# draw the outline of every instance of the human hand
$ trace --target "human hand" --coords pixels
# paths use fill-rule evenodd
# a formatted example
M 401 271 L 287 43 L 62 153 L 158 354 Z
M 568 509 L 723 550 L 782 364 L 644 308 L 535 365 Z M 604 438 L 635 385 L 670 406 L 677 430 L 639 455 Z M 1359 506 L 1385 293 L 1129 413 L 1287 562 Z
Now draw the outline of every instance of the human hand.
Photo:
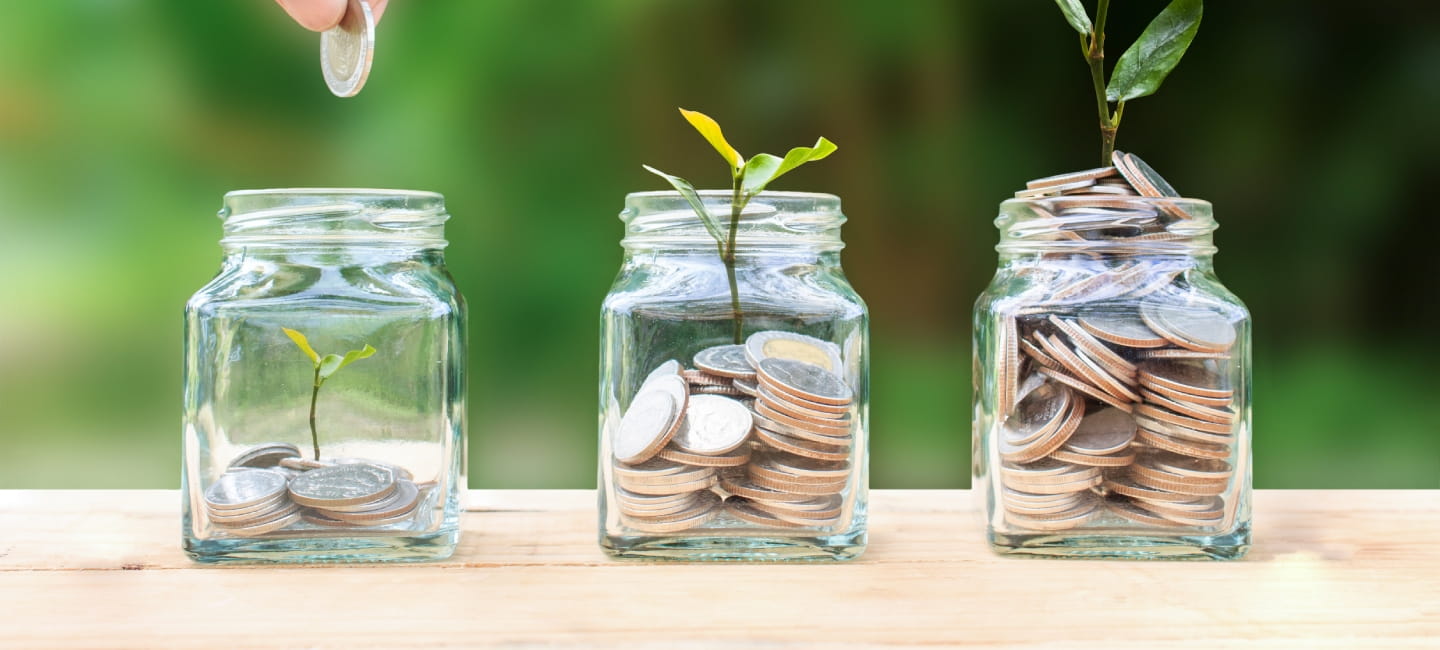
M 297 22 L 307 29 L 318 32 L 325 31 L 337 25 L 344 16 L 349 0 L 275 0 Z M 378 24 L 389 0 L 369 0 L 373 18 Z

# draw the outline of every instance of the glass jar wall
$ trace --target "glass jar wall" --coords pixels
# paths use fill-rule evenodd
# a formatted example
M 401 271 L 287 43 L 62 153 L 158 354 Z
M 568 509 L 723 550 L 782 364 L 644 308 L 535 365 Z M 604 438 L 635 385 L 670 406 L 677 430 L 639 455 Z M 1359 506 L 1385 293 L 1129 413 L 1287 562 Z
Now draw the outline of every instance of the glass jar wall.
M 1232 559 L 1244 555 L 1250 541 L 1250 320 L 1245 306 L 1215 277 L 1212 206 L 1204 200 L 1106 197 L 1058 196 L 1004 201 L 996 223 L 1001 232 L 999 269 L 975 307 L 974 488 L 984 502 L 990 544 L 999 552 L 1057 556 Z
M 868 399 L 867 374 L 868 318 L 865 305 L 846 280 L 839 262 L 841 215 L 837 196 L 766 191 L 750 202 L 737 222 L 733 268 L 726 265 L 718 244 L 678 192 L 648 192 L 629 195 L 621 217 L 626 226 L 624 263 L 602 307 L 600 395 L 599 520 L 601 546 L 613 556 L 708 560 L 848 559 L 862 553 L 866 538 Z M 729 226 L 730 192 L 701 192 L 706 210 Z
M 444 198 L 432 193 L 384 190 L 302 189 L 231 192 L 224 199 L 223 261 L 219 274 L 190 299 L 185 309 L 183 548 L 198 561 L 412 561 L 444 558 L 452 553 L 459 536 L 460 495 L 465 485 L 465 305 L 443 263 Z

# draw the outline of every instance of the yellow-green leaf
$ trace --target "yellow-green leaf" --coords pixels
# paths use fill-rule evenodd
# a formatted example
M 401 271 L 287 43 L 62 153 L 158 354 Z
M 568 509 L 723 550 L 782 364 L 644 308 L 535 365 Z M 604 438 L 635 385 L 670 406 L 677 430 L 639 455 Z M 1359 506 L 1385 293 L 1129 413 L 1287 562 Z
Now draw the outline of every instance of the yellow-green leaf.
M 342 368 L 349 365 L 355 361 L 373 356 L 377 350 L 367 343 L 361 350 L 351 350 L 345 354 L 339 368 Z
M 287 328 L 282 328 L 283 331 L 294 343 L 313 363 L 318 365 L 320 362 L 320 357 L 310 345 L 306 337 L 301 333 L 295 330 Z
M 642 165 L 644 169 L 666 180 L 676 190 L 682 195 L 699 217 L 707 231 L 723 249 L 726 240 L 713 216 L 709 214 L 693 185 L 682 178 L 668 174 L 647 165 Z
M 323 381 L 335 373 L 341 366 L 344 358 L 336 354 L 327 354 L 319 361 L 319 379 Z
M 742 167 L 743 156 L 733 147 L 726 140 L 720 127 L 716 121 L 705 114 L 680 108 L 679 110 L 685 118 L 725 159 L 731 165 L 732 175 L 737 175 Z
M 783 159 L 769 154 L 757 154 L 747 162 L 744 169 L 743 190 L 747 195 L 759 194 L 768 184 L 786 173 L 807 162 L 823 159 L 839 148 L 822 136 L 813 147 L 797 147 L 790 150 Z

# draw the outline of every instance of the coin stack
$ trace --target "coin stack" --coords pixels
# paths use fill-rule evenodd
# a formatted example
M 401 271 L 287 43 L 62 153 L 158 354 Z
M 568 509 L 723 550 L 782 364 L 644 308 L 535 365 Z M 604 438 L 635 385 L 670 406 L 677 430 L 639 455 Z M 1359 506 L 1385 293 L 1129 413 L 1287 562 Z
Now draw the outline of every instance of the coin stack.
M 313 525 L 340 528 L 366 528 L 406 522 L 416 515 L 430 485 L 417 485 L 408 471 L 397 466 L 360 459 L 344 458 L 321 461 L 303 459 L 298 448 L 290 443 L 265 443 L 246 450 L 232 460 L 228 469 L 204 493 L 204 507 L 209 522 L 217 528 L 232 535 L 253 537 L 285 529 L 302 520 Z
M 1179 268 L 1166 268 L 1166 262 L 1131 260 L 1098 271 L 1084 266 L 1068 277 L 1066 268 L 1021 295 L 1000 325 L 997 379 L 999 470 L 999 501 L 1011 526 L 1036 531 L 1065 530 L 1093 522 L 1109 511 L 1126 522 L 1157 526 L 1215 526 L 1223 522 L 1232 505 L 1224 497 L 1235 475 L 1231 460 L 1238 416 L 1229 382 L 1234 369 L 1230 353 L 1238 334 L 1226 310 L 1185 285 Z M 1174 203 L 1136 201 L 1133 197 L 1179 197 L 1172 187 L 1135 155 L 1115 151 L 1114 166 L 1031 181 L 1017 198 L 1053 198 L 1053 215 L 1040 205 L 1031 205 L 1044 218 L 1016 225 L 1016 235 L 1042 239 L 1160 241 L 1185 239 L 1183 221 L 1191 217 Z
M 683 369 L 677 360 L 665 361 L 646 377 L 612 435 L 615 504 L 627 527 L 656 535 L 705 526 L 725 512 L 735 520 L 773 527 L 831 527 L 841 519 L 843 502 L 840 495 L 850 480 L 854 391 L 842 375 L 844 368 L 837 346 L 810 336 L 767 330 L 750 336 L 744 345 L 724 345 L 704 349 L 694 357 L 695 370 Z

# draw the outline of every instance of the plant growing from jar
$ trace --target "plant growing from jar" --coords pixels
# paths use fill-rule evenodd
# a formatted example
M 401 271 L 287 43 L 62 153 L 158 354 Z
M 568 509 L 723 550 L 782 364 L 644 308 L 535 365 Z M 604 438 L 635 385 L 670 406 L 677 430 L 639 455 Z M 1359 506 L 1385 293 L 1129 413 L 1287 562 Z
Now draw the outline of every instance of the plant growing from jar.
M 794 147 L 783 157 L 765 153 L 757 154 L 747 159 L 726 140 L 718 123 L 705 114 L 680 108 L 680 113 L 711 145 L 727 163 L 732 180 L 729 229 L 722 229 L 720 220 L 709 212 L 695 187 L 684 179 L 645 165 L 644 169 L 665 179 L 687 202 L 695 212 L 708 232 L 716 241 L 717 252 L 725 267 L 730 290 L 734 329 L 733 340 L 736 345 L 744 342 L 744 317 L 736 274 L 737 233 L 741 216 L 747 204 L 776 179 L 805 163 L 826 158 L 838 148 L 823 136 L 812 147 Z
M 285 333 L 313 364 L 313 380 L 309 416 L 309 424 L 312 440 L 314 460 L 319 461 L 321 456 L 317 427 L 317 409 L 319 392 L 324 383 L 338 371 L 356 361 L 370 357 L 376 353 L 376 349 L 366 343 L 362 349 L 348 351 L 344 355 L 332 354 L 321 355 L 312 348 L 305 335 L 295 329 L 281 328 Z
M 1110 166 L 1117 133 L 1127 102 L 1154 93 L 1183 56 L 1197 33 L 1203 10 L 1203 0 L 1173 0 L 1146 28 L 1133 44 L 1120 56 L 1107 82 L 1104 67 L 1105 30 L 1109 8 L 1109 0 L 1098 0 L 1093 22 L 1080 0 L 1055 0 L 1066 20 L 1080 35 L 1081 52 L 1088 65 L 1096 100 L 1102 144 L 1101 164 Z

